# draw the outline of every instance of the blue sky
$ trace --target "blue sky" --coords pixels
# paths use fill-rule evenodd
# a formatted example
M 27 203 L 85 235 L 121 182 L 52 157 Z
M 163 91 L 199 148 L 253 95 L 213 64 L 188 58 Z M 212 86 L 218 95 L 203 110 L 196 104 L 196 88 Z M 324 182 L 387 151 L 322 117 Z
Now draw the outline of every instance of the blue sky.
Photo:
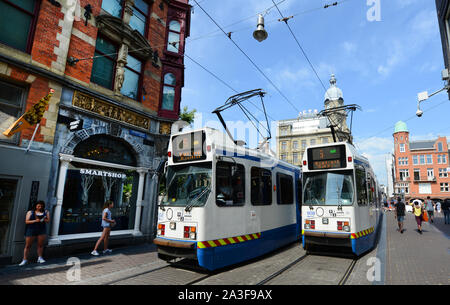
M 441 71 L 444 67 L 442 49 L 434 0 L 379 0 L 381 21 L 368 21 L 367 12 L 374 7 L 365 0 L 344 0 L 337 6 L 324 9 L 319 8 L 336 1 L 314 0 L 286 0 L 278 5 L 284 16 L 294 15 L 289 24 L 328 89 L 331 72 L 336 75 L 338 86 L 343 90 L 345 104 L 359 104 L 363 109 L 354 114 L 353 125 L 353 135 L 360 150 L 368 156 L 381 182 L 386 183 L 384 156 L 393 149 L 392 133 L 395 123 L 400 120 L 406 121 L 412 140 L 435 138 L 439 135 L 450 137 L 450 101 L 445 93 L 438 94 L 422 104 L 424 115 L 420 119 L 415 116 L 417 105 L 417 93 L 428 89 L 430 93 L 442 88 Z M 264 16 L 269 39 L 259 43 L 251 36 L 256 27 L 257 15 L 273 5 L 271 0 L 196 0 L 227 32 L 232 32 L 232 38 L 253 60 L 296 107 L 291 106 L 219 29 L 197 5 L 191 0 L 190 4 L 194 6 L 191 22 L 191 35 L 186 42 L 186 54 L 218 76 L 238 92 L 261 88 L 268 93 L 264 99 L 268 114 L 275 120 L 295 118 L 298 110 L 323 109 L 324 90 L 284 23 L 277 21 L 280 17 L 275 7 Z M 181 106 L 198 109 L 202 122 L 209 122 L 217 118 L 210 112 L 220 106 L 235 92 L 214 78 L 190 59 L 185 57 L 185 86 L 183 90 Z M 223 113 L 226 120 L 245 120 L 242 114 L 237 111 Z M 262 114 L 250 104 L 249 109 L 262 120 Z M 274 130 L 272 143 L 276 142 Z

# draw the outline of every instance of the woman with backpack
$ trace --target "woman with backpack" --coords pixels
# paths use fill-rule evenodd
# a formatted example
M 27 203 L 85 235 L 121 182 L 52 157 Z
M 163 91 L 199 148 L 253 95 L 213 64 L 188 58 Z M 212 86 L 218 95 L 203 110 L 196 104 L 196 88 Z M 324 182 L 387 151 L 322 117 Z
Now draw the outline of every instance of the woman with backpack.
M 412 211 L 415 216 L 416 221 L 418 228 L 419 233 L 422 234 L 422 230 L 421 226 L 422 222 L 423 208 L 420 201 L 416 199 L 417 200 L 414 200 L 412 205 L 413 207 L 413 211 Z
M 396 207 L 396 216 L 398 223 L 398 230 L 402 235 L 404 231 L 403 229 L 403 225 L 405 214 L 405 205 L 401 198 L 399 197 L 398 196 Z

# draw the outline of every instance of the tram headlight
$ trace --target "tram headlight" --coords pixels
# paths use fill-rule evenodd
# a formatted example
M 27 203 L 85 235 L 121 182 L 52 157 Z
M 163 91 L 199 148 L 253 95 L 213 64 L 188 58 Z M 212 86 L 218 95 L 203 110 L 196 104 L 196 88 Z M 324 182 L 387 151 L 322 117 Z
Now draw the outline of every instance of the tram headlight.
M 171 222 L 170 224 L 170 228 L 171 230 L 175 230 L 176 228 L 176 222 Z

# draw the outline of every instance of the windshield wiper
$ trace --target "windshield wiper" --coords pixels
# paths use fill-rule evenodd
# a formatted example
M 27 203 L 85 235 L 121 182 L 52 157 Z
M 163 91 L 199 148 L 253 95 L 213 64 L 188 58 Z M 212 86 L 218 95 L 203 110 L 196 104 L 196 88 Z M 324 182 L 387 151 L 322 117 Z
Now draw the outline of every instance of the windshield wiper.
M 205 194 L 208 192 L 210 192 L 210 188 L 208 187 L 205 188 L 205 189 L 195 196 L 189 200 L 189 201 L 185 208 L 185 211 L 188 212 L 191 210 L 198 198 L 200 198 Z

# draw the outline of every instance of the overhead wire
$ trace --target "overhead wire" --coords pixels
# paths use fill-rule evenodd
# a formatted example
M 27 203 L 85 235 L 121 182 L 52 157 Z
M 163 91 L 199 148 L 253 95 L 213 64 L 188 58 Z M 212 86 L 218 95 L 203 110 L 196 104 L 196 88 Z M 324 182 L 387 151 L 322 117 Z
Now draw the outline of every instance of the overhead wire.
M 197 3 L 198 6 L 211 20 L 223 33 L 240 51 L 264 77 L 276 90 L 296 111 L 298 114 L 299 110 L 285 95 L 274 83 L 248 55 L 242 49 L 223 29 L 217 22 L 214 18 L 213 19 L 209 13 L 204 10 L 202 6 L 198 4 L 197 0 L 193 0 Z
M 282 18 L 281 21 L 283 21 L 289 30 L 289 31 L 296 42 L 301 51 L 308 62 L 310 66 L 320 83 L 324 90 L 324 91 L 328 91 L 327 90 L 323 82 L 319 76 L 314 66 L 305 51 L 301 44 L 292 30 L 288 22 L 288 20 L 292 17 L 284 17 L 274 0 L 272 0 L 272 2 Z

